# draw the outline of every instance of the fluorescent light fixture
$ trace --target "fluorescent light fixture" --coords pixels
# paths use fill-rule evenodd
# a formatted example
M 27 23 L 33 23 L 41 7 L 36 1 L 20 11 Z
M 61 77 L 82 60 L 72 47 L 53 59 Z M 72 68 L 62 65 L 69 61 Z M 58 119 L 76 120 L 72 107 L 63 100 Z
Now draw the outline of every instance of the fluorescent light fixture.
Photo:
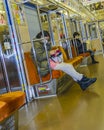
M 5 11 L 0 10 L 0 13 L 5 13 Z

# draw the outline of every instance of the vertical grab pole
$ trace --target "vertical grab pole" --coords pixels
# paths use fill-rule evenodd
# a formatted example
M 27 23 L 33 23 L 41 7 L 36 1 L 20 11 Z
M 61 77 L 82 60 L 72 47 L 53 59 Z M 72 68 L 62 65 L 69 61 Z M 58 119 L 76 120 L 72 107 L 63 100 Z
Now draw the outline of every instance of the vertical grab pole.
M 6 82 L 7 86 L 7 91 L 10 92 L 11 92 L 11 89 L 8 77 L 6 66 L 3 53 L 2 50 L 1 43 L 0 45 L 0 49 L 1 61 L 3 65 L 3 68 Z
M 66 39 L 67 44 L 69 47 L 68 46 L 69 57 L 72 58 L 73 57 L 72 54 L 71 45 L 70 41 L 68 37 L 68 32 L 66 24 L 65 17 L 66 16 L 62 15 L 62 21 L 64 25 L 65 36 L 67 40 Z
M 81 32 L 83 35 L 84 33 L 83 22 L 81 21 L 80 20 Z M 83 55 L 85 53 L 85 49 L 83 44 L 85 43 L 82 43 L 82 45 Z M 81 39 L 82 42 L 83 40 L 83 36 L 79 39 Z M 85 55 L 84 56 L 85 58 Z
M 50 75 L 51 75 L 50 79 L 52 79 L 52 72 L 50 66 L 48 54 L 46 44 L 46 40 L 44 39 L 44 45 L 46 53 L 47 60 L 49 68 Z M 41 20 L 39 8 L 38 4 L 35 6 L 37 6 L 37 10 L 39 21 L 40 27 L 42 32 L 43 38 L 44 38 L 44 33 L 43 32 Z M 34 36 L 31 43 L 32 43 L 33 53 L 35 58 L 36 56 L 34 46 L 33 40 L 34 42 Z M 41 83 L 42 83 L 42 81 L 40 73 L 39 74 L 39 75 Z
M 42 39 L 38 39 L 32 40 L 32 45 L 33 53 L 36 63 L 36 65 L 37 67 L 40 80 L 40 84 L 42 84 L 47 82 L 49 81 L 43 82 L 42 79 L 40 72 L 40 68 L 39 68 L 37 59 L 36 55 L 36 51 L 34 47 L 34 42 L 38 41 L 41 42 L 39 41 L 44 40 L 44 38 L 40 38 Z M 48 57 L 49 59 L 47 49 L 46 47 L 46 44 L 44 44 L 46 53 L 47 61 L 48 63 Z M 49 64 L 50 77 L 50 78 L 49 82 L 52 78 L 52 74 L 51 69 Z
M 50 13 L 49 11 L 47 16 L 48 16 L 49 27 L 51 36 L 51 40 L 54 46 L 56 44 L 55 41 L 53 32 L 52 21 L 50 15 L 51 15 L 51 11 Z

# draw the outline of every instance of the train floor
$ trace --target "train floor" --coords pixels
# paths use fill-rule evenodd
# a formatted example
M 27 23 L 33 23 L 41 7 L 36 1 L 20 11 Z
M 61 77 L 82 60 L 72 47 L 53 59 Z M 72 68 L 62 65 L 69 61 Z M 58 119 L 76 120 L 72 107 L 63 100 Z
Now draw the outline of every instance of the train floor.
M 24 106 L 19 112 L 19 130 L 104 130 L 104 59 L 102 55 L 99 55 L 95 57 L 99 62 L 99 64 L 90 65 L 86 67 L 82 67 L 80 70 L 89 77 L 97 77 L 97 82 L 92 85 L 85 91 L 84 92 L 82 91 L 77 83 L 73 83 L 75 84 L 65 92 L 62 94 L 56 97 L 38 100 L 35 100 L 27 105 Z

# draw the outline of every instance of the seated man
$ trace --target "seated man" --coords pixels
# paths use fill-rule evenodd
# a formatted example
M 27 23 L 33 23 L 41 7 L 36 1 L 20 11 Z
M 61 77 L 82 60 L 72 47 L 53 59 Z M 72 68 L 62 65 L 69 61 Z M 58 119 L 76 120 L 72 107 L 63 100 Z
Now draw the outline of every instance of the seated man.
M 51 59 L 51 56 L 55 54 L 55 52 L 58 52 L 56 48 L 56 50 L 51 50 L 50 34 L 46 31 L 43 31 L 45 40 L 46 40 L 46 45 L 48 53 L 48 57 L 49 55 L 50 59 L 49 58 L 51 69 L 56 70 L 60 70 L 71 76 L 75 82 L 76 81 L 79 84 L 82 90 L 86 90 L 88 86 L 89 86 L 95 82 L 96 80 L 96 78 L 88 78 L 82 74 L 78 73 L 70 63 L 66 63 L 62 61 L 62 62 L 55 61 Z M 49 73 L 49 69 L 47 60 L 46 51 L 44 45 L 44 40 L 35 42 L 34 46 L 36 53 L 36 55 L 39 67 L 40 67 L 40 72 L 41 76 L 44 76 Z M 42 32 L 41 32 L 37 34 L 36 38 L 39 39 L 43 37 L 42 34 Z M 34 57 L 33 52 L 33 48 L 31 52 L 33 59 L 34 60 L 35 60 Z
M 85 52 L 89 52 L 92 60 L 92 64 L 94 64 L 99 63 L 99 62 L 95 60 L 94 55 L 94 51 L 90 50 L 87 50 L 86 43 L 82 43 L 80 39 L 79 38 L 80 34 L 78 32 L 74 32 L 73 36 L 75 40 L 76 41 L 72 43 L 75 43 L 78 49 L 78 53 L 80 54 Z

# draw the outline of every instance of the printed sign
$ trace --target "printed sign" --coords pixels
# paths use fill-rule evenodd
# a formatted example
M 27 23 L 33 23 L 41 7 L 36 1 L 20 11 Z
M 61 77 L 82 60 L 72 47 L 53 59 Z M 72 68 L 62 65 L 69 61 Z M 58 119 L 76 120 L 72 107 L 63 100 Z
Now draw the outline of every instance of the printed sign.
M 83 4 L 84 6 L 92 4 L 99 2 L 101 2 L 101 0 L 83 0 Z M 102 1 L 103 1 L 104 0 L 102 0 Z
M 5 50 L 10 49 L 11 49 L 10 43 L 8 42 L 4 42 L 4 46 Z
M 90 5 L 90 9 L 91 11 L 95 10 L 99 10 L 104 9 L 104 2 L 97 2 L 99 3 L 95 3 Z
M 0 13 L 0 25 L 5 25 L 6 24 L 6 20 L 5 19 L 4 14 Z
M 24 6 L 20 5 L 13 4 L 13 8 L 14 16 L 18 24 L 24 24 L 25 22 L 24 14 L 23 7 Z

